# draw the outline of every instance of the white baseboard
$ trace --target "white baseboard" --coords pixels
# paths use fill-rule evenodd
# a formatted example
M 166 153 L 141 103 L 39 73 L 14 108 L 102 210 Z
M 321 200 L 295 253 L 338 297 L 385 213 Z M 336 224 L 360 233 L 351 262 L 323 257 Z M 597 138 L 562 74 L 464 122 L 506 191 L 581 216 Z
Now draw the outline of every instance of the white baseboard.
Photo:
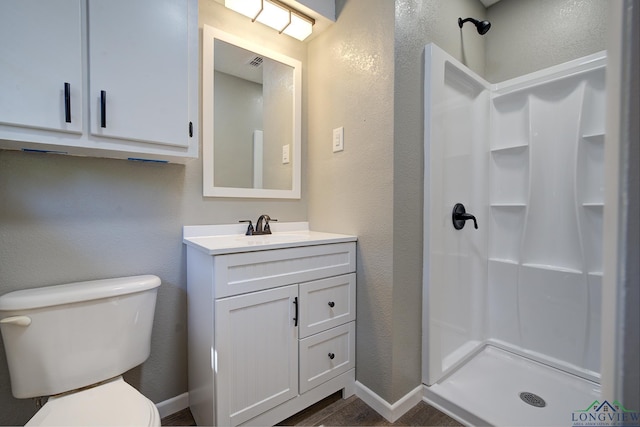
M 406 395 L 393 404 L 390 404 L 360 382 L 355 381 L 355 394 L 368 405 L 390 422 L 394 422 L 416 405 L 423 399 L 423 389 L 422 385 L 417 387 Z M 158 403 L 156 405 L 161 418 L 168 416 L 189 407 L 189 396 L 186 392 L 182 394 Z
M 360 382 L 356 381 L 356 395 L 363 401 L 390 422 L 394 422 L 407 412 L 422 400 L 423 394 L 422 384 L 417 387 L 393 404 L 390 404 Z
M 187 392 L 182 394 L 158 403 L 156 405 L 161 418 L 162 418 L 180 411 L 188 407 L 189 407 L 189 396 Z

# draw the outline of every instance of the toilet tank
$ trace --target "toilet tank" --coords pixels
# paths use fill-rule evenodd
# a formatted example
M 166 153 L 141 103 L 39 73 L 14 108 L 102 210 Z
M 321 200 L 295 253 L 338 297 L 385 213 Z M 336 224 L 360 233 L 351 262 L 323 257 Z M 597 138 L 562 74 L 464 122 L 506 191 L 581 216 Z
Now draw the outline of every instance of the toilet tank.
M 150 344 L 157 292 L 161 282 L 158 277 L 150 275 L 81 282 L 16 291 L 0 296 L 0 327 L 7 357 L 13 395 L 17 398 L 25 398 L 52 395 L 87 386 L 120 375 L 145 361 L 150 353 Z

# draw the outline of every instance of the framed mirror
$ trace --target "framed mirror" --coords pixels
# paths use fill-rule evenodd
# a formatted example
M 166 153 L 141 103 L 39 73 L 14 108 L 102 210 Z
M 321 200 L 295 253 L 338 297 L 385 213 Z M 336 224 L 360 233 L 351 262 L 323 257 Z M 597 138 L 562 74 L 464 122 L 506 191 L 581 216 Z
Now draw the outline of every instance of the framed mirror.
M 301 182 L 301 62 L 210 26 L 203 25 L 203 107 L 202 111 L 203 161 L 203 195 L 211 197 L 273 198 L 300 199 Z

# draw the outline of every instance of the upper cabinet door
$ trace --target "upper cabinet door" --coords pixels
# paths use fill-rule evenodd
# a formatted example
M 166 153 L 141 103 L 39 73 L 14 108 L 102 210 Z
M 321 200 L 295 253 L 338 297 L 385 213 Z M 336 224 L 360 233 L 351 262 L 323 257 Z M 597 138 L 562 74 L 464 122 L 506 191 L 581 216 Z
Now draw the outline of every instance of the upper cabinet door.
M 190 117 L 189 62 L 189 9 L 194 3 L 172 0 L 88 0 L 89 67 L 89 99 L 90 131 L 93 135 L 184 147 L 189 145 L 189 121 L 196 121 Z
M 75 133 L 82 133 L 82 49 L 81 0 L 59 0 L 53 1 L 31 0 L 1 0 L 0 5 L 0 123 L 24 127 Z

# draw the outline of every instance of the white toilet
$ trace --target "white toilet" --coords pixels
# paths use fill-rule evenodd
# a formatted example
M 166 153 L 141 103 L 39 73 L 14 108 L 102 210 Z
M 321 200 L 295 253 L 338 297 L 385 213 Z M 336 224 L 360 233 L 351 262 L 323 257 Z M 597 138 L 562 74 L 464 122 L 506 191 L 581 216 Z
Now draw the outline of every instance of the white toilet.
M 154 404 L 121 378 L 123 373 L 145 361 L 150 353 L 150 343 L 157 291 L 161 283 L 158 277 L 149 275 L 73 283 L 11 292 L 0 297 L 0 326 L 7 358 L 13 395 L 17 398 L 51 396 L 46 403 L 26 425 L 105 426 L 160 426 L 160 416 Z

